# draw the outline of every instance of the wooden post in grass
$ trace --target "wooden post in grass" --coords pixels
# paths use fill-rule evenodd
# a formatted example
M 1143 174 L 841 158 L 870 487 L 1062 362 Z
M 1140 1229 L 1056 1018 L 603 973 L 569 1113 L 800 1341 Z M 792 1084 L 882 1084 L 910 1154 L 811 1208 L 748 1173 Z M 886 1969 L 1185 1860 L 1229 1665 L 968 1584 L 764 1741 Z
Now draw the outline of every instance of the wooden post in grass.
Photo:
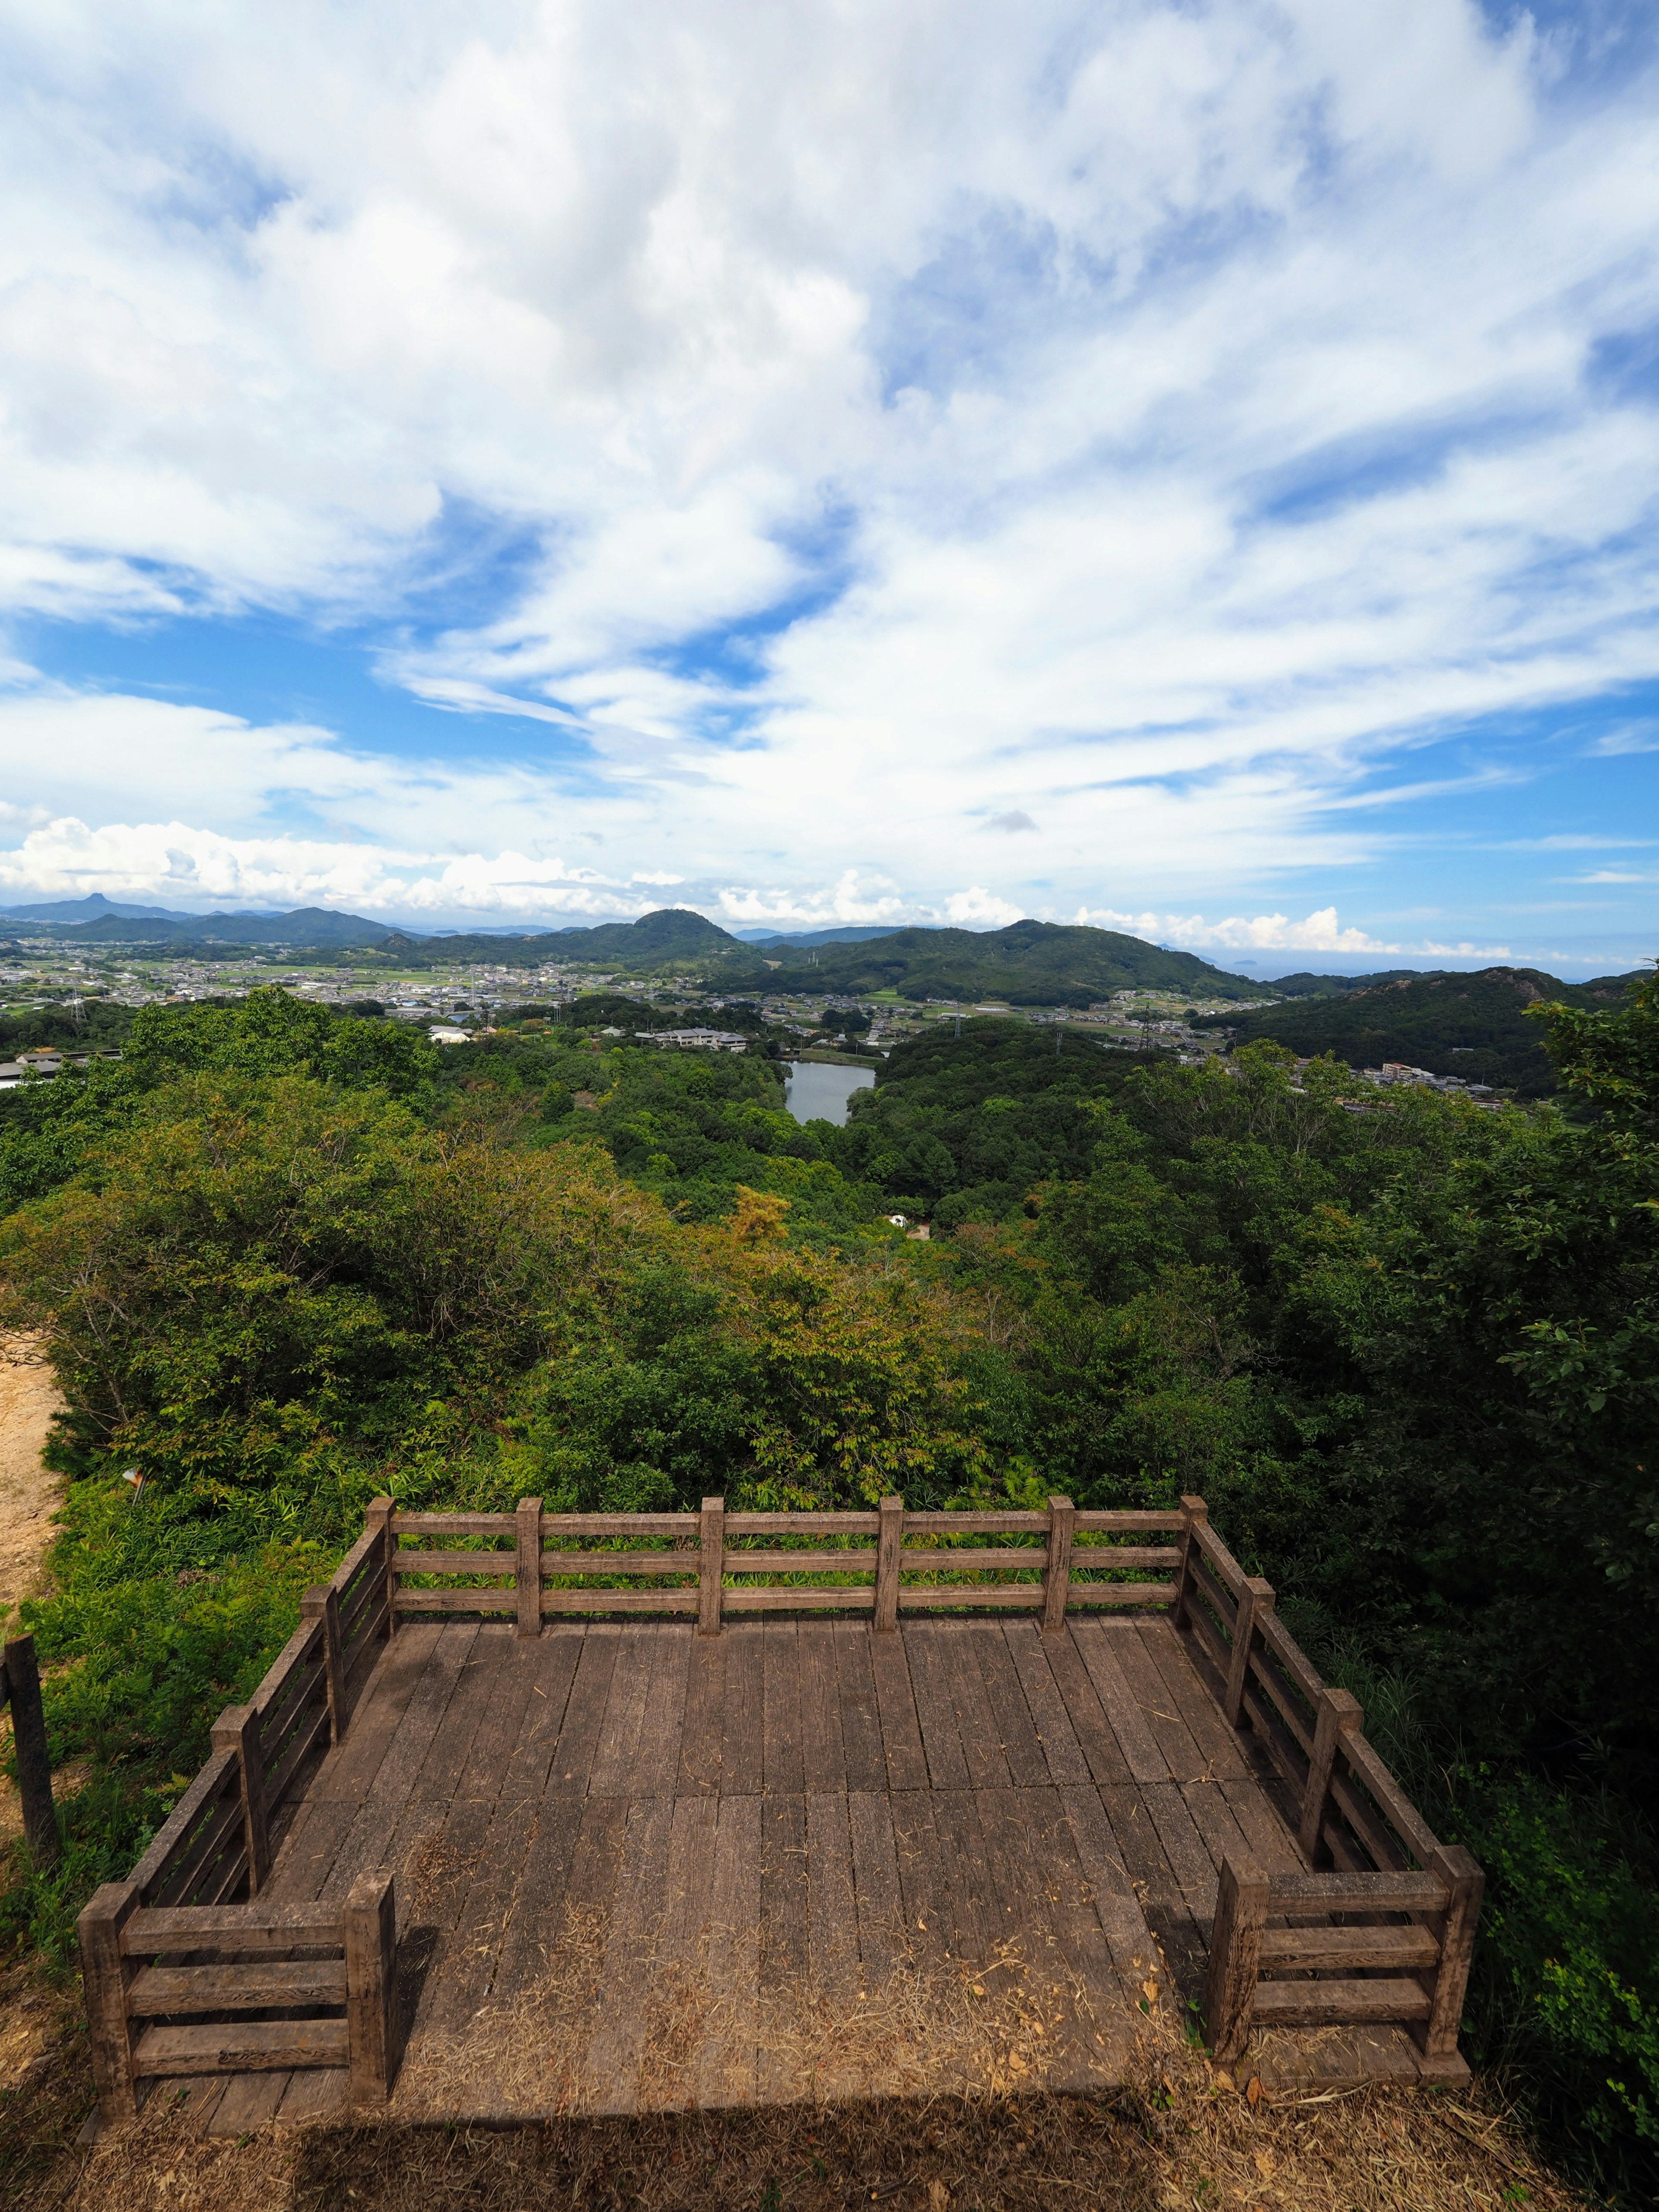
M 231 1750 L 237 1754 L 250 1897 L 257 1897 L 269 1877 L 270 1867 L 270 1822 L 259 1715 L 254 1705 L 228 1707 L 211 1727 L 211 1741 L 214 1750 Z
M 1230 1727 L 1239 1727 L 1244 1694 L 1249 1682 L 1250 1660 L 1258 1619 L 1273 1610 L 1275 1592 L 1262 1577 L 1248 1577 L 1237 1599 L 1230 1670 L 1224 1698 L 1224 1711 Z
M 1064 1631 L 1076 1510 L 1073 1500 L 1062 1496 L 1050 1496 L 1048 1501 L 1048 1528 L 1042 1586 L 1042 1631 L 1052 1635 Z
M 699 1578 L 697 1635 L 718 1635 L 721 1630 L 724 1559 L 724 1531 L 725 1502 L 723 1496 L 702 1498 L 699 1522 Z
M 326 1686 L 331 1743 L 337 1746 L 343 1737 L 347 1722 L 344 1668 L 337 1593 L 331 1585 L 315 1585 L 303 1592 L 301 1602 L 301 1619 L 318 1620 L 322 1625 L 324 1670 Z
M 60 1847 L 52 1792 L 50 1762 L 38 1668 L 32 1634 L 6 1641 L 3 1652 L 3 1692 L 12 1715 L 14 1747 L 25 1838 L 33 1867 L 41 1872 L 57 1864 Z
M 541 1631 L 542 1552 L 542 1499 L 538 1497 L 520 1499 L 516 1510 L 516 1558 L 515 1583 L 517 1633 L 520 1638 L 539 1636 Z
M 896 1626 L 899 1601 L 899 1583 L 903 1518 L 903 1498 L 893 1494 L 879 1500 L 878 1553 L 874 1601 L 874 1629 L 879 1632 L 892 1632 Z
M 1268 1878 L 1252 1861 L 1234 1859 L 1230 1854 L 1223 1858 L 1210 1948 L 1205 2008 L 1206 2037 L 1214 2059 L 1230 2064 L 1242 2055 L 1250 2031 L 1269 1892 Z
M 1432 1983 L 1431 2015 L 1418 2032 L 1424 2057 L 1430 2061 L 1456 2057 L 1458 2035 L 1484 1888 L 1484 1872 L 1465 1848 L 1442 1845 L 1433 1853 L 1427 1870 L 1445 1881 L 1450 1894 L 1439 1933 L 1440 1957 Z
M 139 1884 L 129 1881 L 105 1884 L 96 1890 L 78 1917 L 77 1928 L 85 2004 L 88 2020 L 93 2071 L 102 2119 L 112 2124 L 132 2119 L 137 2111 L 131 2031 L 127 2006 L 129 1966 L 123 1954 L 122 1930 L 127 1919 L 142 1901 Z

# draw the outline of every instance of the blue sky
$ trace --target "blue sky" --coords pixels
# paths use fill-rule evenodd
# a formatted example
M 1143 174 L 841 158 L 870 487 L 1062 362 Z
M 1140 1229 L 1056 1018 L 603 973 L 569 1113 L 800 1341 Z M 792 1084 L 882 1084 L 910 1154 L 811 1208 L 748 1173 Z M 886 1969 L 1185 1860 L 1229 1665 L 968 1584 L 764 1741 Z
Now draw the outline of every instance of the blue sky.
M 0 898 L 105 893 L 186 908 L 321 903 L 440 924 L 611 919 L 672 900 L 742 925 L 1084 918 L 1274 971 L 1520 961 L 1582 975 L 1659 954 L 1659 100 L 1650 9 L 1426 0 L 990 4 L 990 0 L 800 0 L 786 11 L 702 0 L 289 8 L 52 9 L 0 3 Z

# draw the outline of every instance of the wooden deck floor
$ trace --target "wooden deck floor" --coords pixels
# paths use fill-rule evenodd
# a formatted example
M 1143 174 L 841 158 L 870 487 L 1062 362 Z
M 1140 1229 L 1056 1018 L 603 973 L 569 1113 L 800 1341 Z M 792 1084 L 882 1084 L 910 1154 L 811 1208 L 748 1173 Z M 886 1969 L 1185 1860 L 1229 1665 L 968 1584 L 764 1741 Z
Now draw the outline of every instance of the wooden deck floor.
M 397 1873 L 410 2030 L 392 2117 L 489 2119 L 970 2087 L 1097 2087 L 1122 2078 L 1146 1998 L 1164 2008 L 1198 1996 L 1220 1856 L 1247 1852 L 1271 1871 L 1304 1864 L 1271 1796 L 1167 1622 L 1079 1621 L 1047 1638 L 1030 1623 L 907 1622 L 898 1633 L 782 1619 L 696 1638 L 682 1626 L 554 1626 L 530 1640 L 497 1626 L 406 1625 L 378 1664 L 343 1742 L 323 1763 L 279 1848 L 270 1896 L 289 1901 L 341 1896 L 364 1870 Z M 341 2098 L 342 2079 L 295 2074 L 200 2083 L 192 2094 L 213 2132 L 323 2116 Z

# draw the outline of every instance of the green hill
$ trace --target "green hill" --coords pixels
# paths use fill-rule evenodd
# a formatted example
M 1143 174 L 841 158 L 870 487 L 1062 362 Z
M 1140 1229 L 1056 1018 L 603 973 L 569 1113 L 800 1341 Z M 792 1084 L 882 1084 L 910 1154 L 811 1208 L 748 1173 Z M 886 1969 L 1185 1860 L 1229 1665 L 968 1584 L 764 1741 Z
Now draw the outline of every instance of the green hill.
M 1336 996 L 1306 997 L 1233 1017 L 1211 1017 L 1205 1026 L 1229 1026 L 1236 1045 L 1268 1037 L 1307 1057 L 1329 1053 L 1357 1067 L 1376 1067 L 1390 1060 L 1507 1090 L 1523 1098 L 1544 1097 L 1556 1089 L 1555 1072 L 1526 1008 L 1548 1000 L 1611 1011 L 1636 975 L 1604 977 L 1575 987 L 1539 969 L 1496 967 L 1470 974 L 1443 972 L 1410 976 Z
M 1166 989 L 1205 997 L 1244 1000 L 1260 996 L 1262 986 L 1221 970 L 1191 954 L 1166 951 L 1136 938 L 1097 928 L 1024 920 L 996 932 L 909 928 L 875 941 L 809 948 L 774 944 L 741 979 L 750 988 L 807 988 L 852 997 L 891 989 L 907 999 L 1085 1006 L 1123 988 Z

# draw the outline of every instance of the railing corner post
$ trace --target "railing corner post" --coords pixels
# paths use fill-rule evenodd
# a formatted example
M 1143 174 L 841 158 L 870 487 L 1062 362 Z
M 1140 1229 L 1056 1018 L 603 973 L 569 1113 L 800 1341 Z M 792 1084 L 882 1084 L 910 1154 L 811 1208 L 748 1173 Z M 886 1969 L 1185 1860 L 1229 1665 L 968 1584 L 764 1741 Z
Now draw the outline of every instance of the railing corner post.
M 876 1632 L 888 1632 L 896 1629 L 900 1593 L 899 1578 L 902 1554 L 904 1511 L 902 1497 L 890 1494 L 880 1498 L 878 1509 L 878 1534 L 873 1624 Z
M 397 1601 L 398 1577 L 395 1564 L 398 1547 L 394 1522 L 395 1501 L 391 1496 L 382 1494 L 371 1500 L 366 1512 L 366 1529 L 379 1531 L 381 1538 L 381 1562 L 385 1578 L 386 1633 L 388 1643 L 394 1638 L 397 1626 Z
M 703 1497 L 699 1518 L 699 1572 L 697 1635 L 717 1636 L 721 1629 L 723 1596 L 725 1497 Z
M 1316 1707 L 1314 1744 L 1306 1779 L 1297 1840 L 1310 1865 L 1316 1862 L 1329 1800 L 1331 1777 L 1342 1737 L 1359 1732 L 1363 1723 L 1363 1710 L 1351 1694 L 1340 1689 L 1327 1686 L 1321 1691 Z
M 1262 1577 L 1247 1577 L 1237 1596 L 1230 1669 L 1224 1699 L 1224 1712 L 1230 1727 L 1240 1727 L 1244 1695 L 1249 1685 L 1250 1662 L 1259 1619 L 1273 1611 L 1276 1597 L 1273 1588 Z
M 356 2105 L 384 2103 L 391 2093 L 398 2067 L 398 2001 L 395 1882 L 391 1875 L 373 1873 L 359 1875 L 348 1895 L 343 1917 L 347 1992 L 348 2047 L 350 2100 Z
M 1449 1898 L 1440 1926 L 1440 1956 L 1431 1990 L 1431 2013 L 1419 2032 L 1420 2051 L 1430 2061 L 1455 2057 L 1476 1930 L 1484 1893 L 1484 1872 L 1468 1850 L 1459 1846 L 1441 1846 L 1433 1853 L 1427 1870 L 1446 1882 Z
M 77 1917 L 77 1932 L 85 2001 L 89 2026 L 93 2070 L 101 2117 L 112 2125 L 133 2118 L 137 2113 L 136 2079 L 127 1993 L 130 1970 L 123 1951 L 122 1931 L 127 1919 L 142 1901 L 140 1884 L 131 1880 L 105 1884 L 94 1892 Z
M 259 1712 L 253 1704 L 227 1708 L 212 1725 L 211 1740 L 215 1751 L 233 1751 L 237 1756 L 250 1897 L 257 1897 L 269 1877 L 270 1867 L 270 1827 Z
M 542 1626 L 542 1498 L 520 1498 L 516 1510 L 516 1554 L 515 1583 L 517 1635 L 520 1638 L 540 1636 Z
M 1190 1601 L 1193 1580 L 1193 1555 L 1196 1547 L 1194 1528 L 1208 1522 L 1207 1503 L 1197 1495 L 1184 1494 L 1181 1497 L 1180 1558 L 1174 1599 L 1170 1610 L 1171 1625 L 1179 1629 L 1184 1621 Z
M 337 1746 L 344 1735 L 347 1722 L 343 1655 L 339 1618 L 338 1594 L 331 1583 L 313 1586 L 301 1595 L 301 1617 L 321 1621 L 324 1640 L 324 1668 L 329 1711 L 331 1742 Z
M 3 1650 L 3 1686 L 12 1714 L 14 1747 L 25 1838 L 32 1867 L 41 1872 L 58 1863 L 60 1842 L 52 1797 L 50 1760 L 37 1661 L 32 1633 L 6 1642 Z
M 1252 1861 L 1237 1861 L 1227 1855 L 1221 1867 L 1210 1947 L 1204 2016 L 1206 2037 L 1212 2057 L 1221 2063 L 1231 2063 L 1243 2055 L 1252 2025 L 1261 1949 L 1269 1899 L 1269 1879 Z
M 1064 1631 L 1076 1510 L 1073 1501 L 1064 1496 L 1052 1495 L 1048 1498 L 1048 1528 L 1042 1587 L 1042 1631 L 1047 1635 Z

